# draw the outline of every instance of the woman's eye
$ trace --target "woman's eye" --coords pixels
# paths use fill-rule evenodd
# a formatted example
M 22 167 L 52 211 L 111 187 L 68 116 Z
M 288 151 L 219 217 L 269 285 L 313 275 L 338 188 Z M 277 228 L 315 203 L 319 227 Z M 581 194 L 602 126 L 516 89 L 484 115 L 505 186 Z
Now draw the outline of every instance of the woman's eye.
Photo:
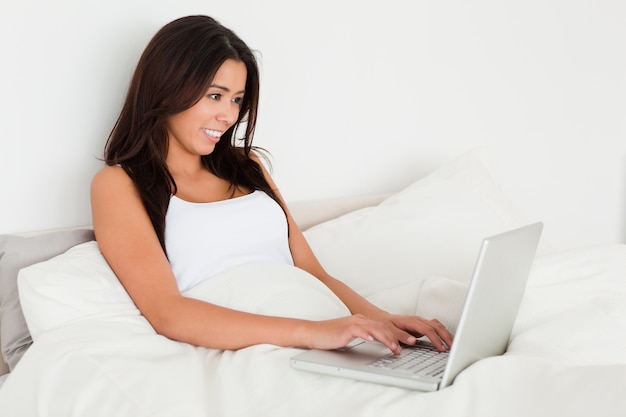
M 243 101 L 243 97 L 236 97 L 232 99 L 232 102 L 238 105 L 241 105 Z
M 221 96 L 221 94 L 215 93 L 213 94 L 208 94 L 208 97 L 213 100 L 219 100 Z

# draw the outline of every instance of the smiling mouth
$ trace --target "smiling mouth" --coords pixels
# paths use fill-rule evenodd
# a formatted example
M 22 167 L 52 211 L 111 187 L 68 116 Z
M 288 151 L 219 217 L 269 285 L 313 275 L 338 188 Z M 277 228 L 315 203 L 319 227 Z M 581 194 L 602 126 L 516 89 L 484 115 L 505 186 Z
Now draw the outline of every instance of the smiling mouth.
M 201 129 L 209 136 L 216 139 L 219 139 L 223 133 L 224 132 L 208 129 L 203 129 L 205 128 Z

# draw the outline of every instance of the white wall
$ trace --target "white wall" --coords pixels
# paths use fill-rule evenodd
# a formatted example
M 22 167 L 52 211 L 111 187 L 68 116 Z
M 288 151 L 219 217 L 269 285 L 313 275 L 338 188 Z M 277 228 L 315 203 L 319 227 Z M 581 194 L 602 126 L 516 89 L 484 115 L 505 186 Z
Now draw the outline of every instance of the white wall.
M 530 218 L 546 222 L 545 235 L 560 248 L 626 241 L 626 55 L 624 51 L 626 4 L 621 0 L 440 1 L 413 0 L 296 2 L 284 0 L 209 1 L 205 0 L 157 1 L 2 0 L 0 7 L 0 191 L 0 234 L 90 223 L 88 189 L 91 176 L 102 165 L 97 159 L 119 110 L 130 77 L 141 50 L 159 27 L 178 16 L 196 13 L 214 15 L 260 52 L 263 78 L 261 108 L 256 142 L 273 153 L 275 177 L 288 201 L 396 190 L 471 147 L 486 145 L 491 149 L 496 180 Z

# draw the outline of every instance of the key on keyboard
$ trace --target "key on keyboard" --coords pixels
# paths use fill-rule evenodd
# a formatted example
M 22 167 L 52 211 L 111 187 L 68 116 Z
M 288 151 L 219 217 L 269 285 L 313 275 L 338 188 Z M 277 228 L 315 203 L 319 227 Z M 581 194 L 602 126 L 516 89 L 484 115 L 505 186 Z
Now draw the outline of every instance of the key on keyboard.
M 399 370 L 415 374 L 421 374 L 429 376 L 437 376 L 443 373 L 448 356 L 448 352 L 438 352 L 434 346 L 425 345 L 420 345 L 419 348 L 405 348 L 401 355 L 396 355 L 390 354 L 371 363 L 370 366 Z

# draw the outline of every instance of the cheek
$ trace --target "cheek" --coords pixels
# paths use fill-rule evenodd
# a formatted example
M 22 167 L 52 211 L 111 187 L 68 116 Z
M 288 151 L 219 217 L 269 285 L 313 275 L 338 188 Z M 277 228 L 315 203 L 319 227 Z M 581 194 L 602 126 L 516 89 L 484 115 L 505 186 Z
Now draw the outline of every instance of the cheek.
M 184 129 L 184 124 L 179 123 L 173 120 L 172 120 L 165 125 L 166 130 L 167 138 L 166 140 L 171 143 L 172 139 L 182 144 L 186 139 L 188 135 Z
M 168 118 L 165 124 L 166 129 L 169 133 L 174 134 L 178 133 L 183 132 L 188 124 L 188 118 L 185 113 L 179 113 Z

